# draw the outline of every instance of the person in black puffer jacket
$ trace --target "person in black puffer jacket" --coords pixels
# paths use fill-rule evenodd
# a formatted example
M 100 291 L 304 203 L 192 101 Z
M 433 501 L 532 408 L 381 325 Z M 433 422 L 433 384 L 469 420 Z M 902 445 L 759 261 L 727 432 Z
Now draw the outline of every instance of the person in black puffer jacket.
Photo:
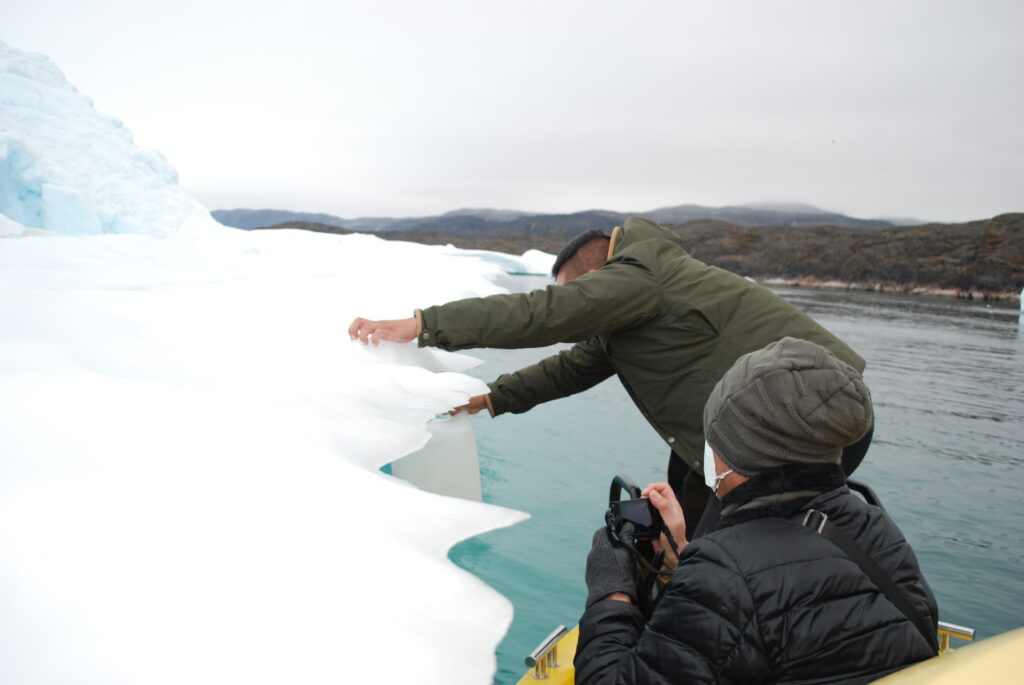
M 715 387 L 704 411 L 708 480 L 722 504 L 722 519 L 712 532 L 687 544 L 682 514 L 669 486 L 663 482 L 644 489 L 682 547 L 668 558 L 679 563 L 647 623 L 637 606 L 636 564 L 628 551 L 612 542 L 606 529 L 598 529 L 587 565 L 588 596 L 575 659 L 578 685 L 690 683 L 866 683 L 935 654 L 934 644 L 836 544 L 803 523 L 807 510 L 817 510 L 862 548 L 906 595 L 918 622 L 934 635 L 938 614 L 935 599 L 905 538 L 882 509 L 867 504 L 848 490 L 838 460 L 842 448 L 860 438 L 871 426 L 871 398 L 858 372 L 823 348 L 807 341 L 786 338 L 740 358 Z

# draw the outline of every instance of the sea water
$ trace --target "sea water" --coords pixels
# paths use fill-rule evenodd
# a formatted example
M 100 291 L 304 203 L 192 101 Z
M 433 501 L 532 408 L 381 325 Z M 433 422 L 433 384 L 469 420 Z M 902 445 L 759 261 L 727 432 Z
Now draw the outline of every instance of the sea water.
M 835 333 L 868 361 L 865 377 L 875 400 L 876 428 L 871 449 L 855 476 L 875 488 L 887 510 L 912 545 L 938 601 L 941 620 L 976 628 L 980 639 L 1024 624 L 1024 339 L 1017 305 L 853 292 L 785 288 L 776 291 Z M 543 405 L 523 415 L 475 416 L 484 500 L 530 512 L 531 520 L 462 543 L 453 549 L 450 557 L 507 596 L 515 605 L 515 619 L 498 651 L 497 684 L 514 684 L 526 670 L 522 659 L 558 624 L 576 625 L 585 600 L 584 569 L 593 531 L 602 525 L 611 477 L 622 472 L 640 484 L 664 479 L 669 451 L 639 414 L 614 377 L 587 392 Z M 486 363 L 472 372 L 485 381 L 538 360 L 565 346 L 542 349 L 472 351 Z M 506 286 L 524 290 L 545 285 L 546 279 L 519 277 Z

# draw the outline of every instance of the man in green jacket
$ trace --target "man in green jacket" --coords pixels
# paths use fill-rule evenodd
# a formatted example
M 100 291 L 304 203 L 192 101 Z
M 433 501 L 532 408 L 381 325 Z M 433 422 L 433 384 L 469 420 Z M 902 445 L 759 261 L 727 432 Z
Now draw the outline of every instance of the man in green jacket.
M 490 383 L 490 394 L 476 397 L 460 409 L 474 413 L 486 407 L 492 415 L 522 413 L 541 403 L 581 392 L 616 374 L 642 414 L 671 449 L 668 476 L 690 522 L 700 515 L 707 497 L 703 474 L 703 407 L 714 385 L 739 357 L 789 335 L 821 345 L 862 373 L 866 362 L 849 347 L 789 302 L 754 282 L 696 260 L 683 249 L 678 235 L 650 220 L 632 217 L 608 237 L 594 231 L 577 238 L 562 251 L 555 263 L 556 284 L 534 292 L 465 299 L 423 309 L 406 319 L 375 321 L 357 318 L 348 329 L 351 337 L 365 344 L 388 340 L 456 350 L 479 347 L 508 348 L 542 347 L 559 342 L 576 343 L 573 347 Z M 863 456 L 864 444 L 857 455 L 843 456 L 848 475 Z

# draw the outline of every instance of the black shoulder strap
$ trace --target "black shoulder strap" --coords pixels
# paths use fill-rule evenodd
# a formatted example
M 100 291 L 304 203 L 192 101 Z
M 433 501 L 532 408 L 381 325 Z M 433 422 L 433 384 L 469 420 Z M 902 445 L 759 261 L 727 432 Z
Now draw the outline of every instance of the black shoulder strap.
M 929 627 L 922 616 L 915 611 L 907 595 L 875 561 L 847 534 L 837 526 L 828 524 L 828 518 L 825 513 L 811 508 L 804 518 L 803 525 L 814 529 L 825 538 L 833 543 L 857 564 L 894 606 L 902 612 L 926 639 L 933 653 L 938 653 L 937 635 L 934 627 Z

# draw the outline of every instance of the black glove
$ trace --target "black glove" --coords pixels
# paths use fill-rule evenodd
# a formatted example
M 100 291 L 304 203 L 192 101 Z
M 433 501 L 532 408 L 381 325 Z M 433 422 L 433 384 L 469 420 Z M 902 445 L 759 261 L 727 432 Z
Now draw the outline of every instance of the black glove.
M 625 547 L 613 541 L 606 526 L 596 531 L 593 537 L 592 548 L 587 559 L 585 578 L 588 590 L 586 608 L 615 592 L 621 592 L 630 596 L 635 604 L 637 597 L 637 567 L 632 554 Z

